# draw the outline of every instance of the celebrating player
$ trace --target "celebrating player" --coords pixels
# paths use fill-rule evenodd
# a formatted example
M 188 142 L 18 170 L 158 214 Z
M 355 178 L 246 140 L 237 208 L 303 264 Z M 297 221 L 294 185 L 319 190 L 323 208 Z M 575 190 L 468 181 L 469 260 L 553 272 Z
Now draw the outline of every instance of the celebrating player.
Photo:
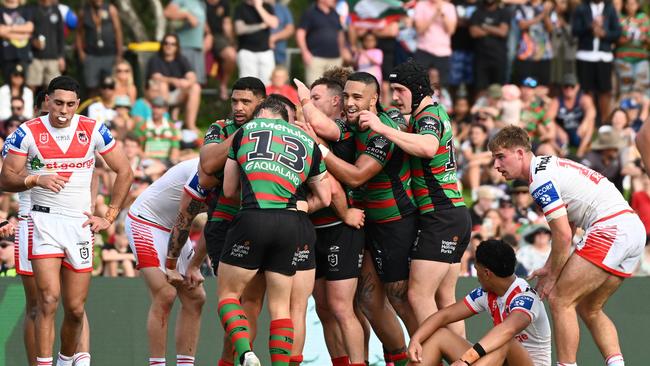
M 294 256 L 299 243 L 299 216 L 296 212 L 296 191 L 303 182 L 307 182 L 313 194 L 326 204 L 330 202 L 329 184 L 325 179 L 325 168 L 316 144 L 306 133 L 282 120 L 254 119 L 235 133 L 224 173 L 224 192 L 227 197 L 236 197 L 241 180 L 241 191 L 242 208 L 235 218 L 227 236 L 218 271 L 219 315 L 243 366 L 261 365 L 250 348 L 247 321 L 240 304 L 239 299 L 245 287 L 261 267 L 265 270 L 269 311 L 271 316 L 271 324 L 269 345 L 273 366 L 288 365 L 293 335 L 293 326 L 290 317 L 290 300 L 295 264 Z M 278 101 L 265 101 L 259 106 L 271 109 L 285 108 Z
M 527 132 L 519 127 L 510 126 L 500 130 L 489 143 L 489 148 L 494 157 L 494 167 L 507 179 L 527 179 L 530 183 L 530 193 L 543 211 L 550 226 L 552 238 L 551 254 L 544 267 L 534 272 L 532 277 L 539 277 L 537 287 L 542 298 L 549 297 L 552 312 L 558 365 L 576 365 L 579 336 L 579 330 L 576 312 L 588 327 L 608 366 L 619 366 L 624 365 L 615 325 L 603 311 L 604 304 L 621 284 L 624 278 L 631 276 L 642 254 L 646 240 L 646 234 L 643 224 L 614 185 L 601 174 L 575 162 L 551 156 L 533 156 Z M 572 254 L 571 243 L 576 228 L 585 229 L 585 235 Z
M 476 250 L 476 267 L 478 280 L 481 286 L 468 294 L 465 299 L 438 311 L 426 319 L 411 339 L 408 352 L 411 362 L 437 366 L 443 358 L 450 362 L 452 366 L 483 365 L 502 365 L 507 358 L 508 365 L 527 366 L 551 366 L 551 332 L 548 318 L 543 303 L 525 280 L 514 276 L 516 260 L 514 250 L 507 244 L 500 240 L 489 240 L 481 243 Z M 494 327 L 473 346 L 467 340 L 445 327 L 454 322 L 468 318 L 481 312 L 491 312 Z
M 121 149 L 115 148 L 116 144 L 107 127 L 92 120 L 74 113 L 79 104 L 79 83 L 65 75 L 52 80 L 48 86 L 48 94 L 46 98 L 49 114 L 27 122 L 17 129 L 9 144 L 9 153 L 0 172 L 0 187 L 6 191 L 17 192 L 31 189 L 32 206 L 29 221 L 33 227 L 30 236 L 32 243 L 31 258 L 38 293 L 36 323 L 37 365 L 51 365 L 54 327 L 54 319 L 60 296 L 63 301 L 64 319 L 61 331 L 61 345 L 57 365 L 71 366 L 81 331 L 85 304 L 92 268 L 93 234 L 109 227 L 118 214 L 132 182 L 133 174 Z M 112 194 L 113 199 L 104 218 L 90 214 L 91 202 L 90 183 L 95 164 L 95 151 L 100 153 L 107 164 L 117 175 Z
M 420 214 L 418 227 L 420 231 L 419 238 L 410 255 L 411 263 L 408 291 L 409 300 L 419 323 L 438 310 L 455 302 L 455 288 L 460 269 L 460 260 L 469 242 L 471 229 L 471 219 L 457 183 L 452 131 L 450 121 L 440 119 L 432 102 L 430 85 L 426 70 L 412 60 L 394 67 L 389 77 L 394 100 L 404 115 L 411 115 L 407 133 L 394 129 L 380 122 L 376 115 L 364 111 L 360 117 L 360 125 L 365 128 L 369 128 L 393 142 L 411 156 L 412 186 Z M 453 325 L 458 334 L 464 334 L 463 323 Z
M 164 365 L 166 361 L 167 332 L 168 318 L 176 296 L 180 299 L 181 307 L 176 326 L 176 363 L 184 366 L 193 365 L 199 335 L 201 310 L 205 300 L 205 292 L 202 286 L 188 287 L 182 284 L 186 268 L 194 252 L 188 238 L 190 221 L 204 207 L 205 193 L 198 183 L 197 166 L 199 162 L 197 158 L 182 162 L 173 167 L 146 189 L 131 206 L 125 224 L 126 234 L 131 248 L 137 259 L 137 265 L 150 291 L 152 299 L 147 320 L 147 330 L 149 341 L 149 365 Z M 178 239 L 174 241 L 182 244 L 168 249 L 171 235 L 183 236 L 184 240 Z

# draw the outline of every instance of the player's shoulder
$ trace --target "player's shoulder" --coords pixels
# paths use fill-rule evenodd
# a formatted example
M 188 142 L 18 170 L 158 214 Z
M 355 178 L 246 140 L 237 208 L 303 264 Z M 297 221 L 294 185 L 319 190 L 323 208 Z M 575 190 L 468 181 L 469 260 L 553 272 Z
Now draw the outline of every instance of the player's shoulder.
M 506 296 L 511 299 L 507 305 L 511 310 L 515 308 L 520 308 L 525 309 L 531 311 L 535 305 L 542 301 L 541 300 L 535 289 L 530 286 L 527 281 L 521 278 L 517 278 L 515 281 L 515 286 L 512 291 L 516 291 L 515 295 L 511 296 Z
M 536 156 L 532 158 L 530 165 L 530 183 L 531 192 L 536 189 L 540 185 L 542 185 L 549 181 L 550 179 L 555 178 L 557 171 L 557 157 L 553 156 L 546 155 L 544 156 Z
M 481 299 L 482 298 L 487 296 L 488 292 L 481 287 L 478 287 L 474 289 L 468 294 L 468 297 L 473 301 L 477 301 Z

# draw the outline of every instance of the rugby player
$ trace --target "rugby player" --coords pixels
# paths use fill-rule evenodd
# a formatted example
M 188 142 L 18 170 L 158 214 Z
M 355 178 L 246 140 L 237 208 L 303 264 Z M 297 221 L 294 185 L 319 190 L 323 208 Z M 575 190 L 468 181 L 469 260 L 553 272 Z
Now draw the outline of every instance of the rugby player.
M 354 300 L 363 257 L 364 243 L 364 234 L 362 229 L 364 214 L 362 210 L 348 207 L 347 193 L 331 175 L 332 204 L 328 207 L 313 213 L 310 217 L 316 228 L 316 285 L 313 292 L 317 313 L 322 323 L 325 341 L 334 365 L 341 363 L 360 364 L 364 362 L 364 329 L 355 312 Z M 303 113 L 309 124 L 304 127 L 315 127 L 322 131 L 321 126 L 326 129 L 330 126 L 334 133 L 329 135 L 339 140 L 329 143 L 332 152 L 349 163 L 353 163 L 355 159 L 354 137 L 351 133 L 341 136 L 339 127 L 329 122 L 333 121 L 345 127 L 346 123 L 343 119 L 343 89 L 348 73 L 343 72 L 338 76 L 324 76 L 316 80 L 309 91 L 301 82 L 297 81 L 304 100 Z
M 408 351 L 410 360 L 415 364 L 438 365 L 443 358 L 453 366 L 482 365 L 501 365 L 507 360 L 508 365 L 527 366 L 551 366 L 551 333 L 549 321 L 543 304 L 534 290 L 530 288 L 526 281 L 514 275 L 516 260 L 515 253 L 511 246 L 500 240 L 489 240 L 481 242 L 476 251 L 476 267 L 478 280 L 481 286 L 470 292 L 463 300 L 438 311 L 426 319 L 411 339 Z M 449 329 L 448 325 L 482 312 L 487 312 L 491 314 L 494 327 L 472 346 L 467 340 Z
M 401 327 L 390 307 L 385 301 L 386 296 L 410 332 L 414 332 L 418 326 L 407 298 L 407 289 L 409 266 L 409 253 L 416 236 L 417 209 L 414 204 L 410 187 L 410 172 L 408 158 L 402 151 L 384 137 L 371 131 L 358 126 L 358 118 L 362 111 L 369 111 L 380 115 L 381 121 L 397 129 L 397 125 L 379 104 L 379 88 L 377 80 L 370 74 L 363 72 L 356 72 L 347 79 L 344 90 L 344 101 L 347 124 L 338 124 L 340 136 L 352 132 L 356 146 L 354 165 L 330 153 L 328 147 L 320 145 L 327 167 L 331 166 L 330 173 L 348 187 L 353 188 L 364 186 L 357 198 L 365 210 L 366 218 L 365 228 L 366 242 L 372 262 L 364 260 L 358 292 L 358 300 L 365 314 L 384 345 L 393 356 L 391 360 L 397 363 L 406 363 L 405 347 Z
M 37 291 L 31 262 L 28 258 L 30 225 L 28 218 L 31 207 L 30 190 L 18 192 L 18 225 L 15 231 L 15 241 L 14 246 L 16 271 L 21 277 L 25 295 L 25 315 L 23 323 L 23 339 L 29 366 L 36 365 L 35 319 L 37 312 Z M 87 317 L 84 312 L 83 327 L 77 350 L 73 357 L 75 366 L 89 366 L 91 358 L 89 351 L 89 327 Z M 40 91 L 37 97 L 34 111 L 36 116 L 43 116 L 48 114 L 45 99 L 46 91 Z M 8 236 L 14 229 L 11 224 L 0 227 L 0 236 Z M 9 151 L 10 146 L 6 141 L 14 139 L 9 135 L 3 146 L 2 158 L 5 159 Z
M 251 350 L 248 329 L 248 322 L 239 302 L 241 294 L 260 268 L 264 269 L 267 288 L 268 305 L 271 318 L 269 348 L 273 366 L 288 365 L 293 341 L 293 325 L 290 316 L 290 300 L 293 276 L 295 272 L 295 254 L 300 242 L 300 219 L 296 209 L 296 193 L 300 185 L 306 181 L 311 191 L 327 206 L 331 200 L 329 184 L 325 178 L 325 169 L 316 143 L 303 131 L 283 120 L 254 119 L 235 133 L 225 169 L 223 189 L 226 197 L 237 198 L 241 179 L 241 193 L 242 207 L 228 232 L 218 271 L 219 314 L 224 328 L 229 335 L 243 366 L 261 365 L 259 360 Z M 284 109 L 283 105 L 277 101 L 264 101 L 258 108 Z
M 528 179 L 530 194 L 543 211 L 551 229 L 552 243 L 551 254 L 544 267 L 534 272 L 531 277 L 539 277 L 537 288 L 542 299 L 548 298 L 551 307 L 558 365 L 576 365 L 579 336 L 577 313 L 587 326 L 608 366 L 620 366 L 624 364 L 615 325 L 603 311 L 604 304 L 627 277 L 631 276 L 642 255 L 646 240 L 646 233 L 642 222 L 613 184 L 601 174 L 575 162 L 553 156 L 535 156 L 531 151 L 530 141 L 525 130 L 510 125 L 498 132 L 487 145 L 494 156 L 494 166 L 507 180 L 518 179 Z M 585 234 L 571 254 L 571 243 L 577 227 L 585 230 Z
M 48 86 L 46 100 L 50 114 L 32 120 L 20 126 L 9 143 L 9 153 L 0 172 L 0 188 L 6 191 L 17 192 L 31 189 L 32 206 L 29 221 L 33 226 L 30 235 L 32 246 L 30 253 L 37 290 L 37 313 L 35 321 L 37 354 L 37 365 L 51 365 L 55 314 L 61 296 L 65 314 L 61 331 L 61 347 L 56 365 L 72 365 L 73 358 L 82 329 L 85 302 L 88 290 L 92 268 L 92 251 L 93 233 L 107 229 L 116 218 L 126 197 L 134 175 L 120 148 L 115 148 L 116 144 L 107 127 L 92 120 L 74 113 L 79 104 L 79 84 L 71 77 L 61 76 L 52 80 Z M 103 218 L 90 214 L 91 200 L 90 184 L 95 164 L 95 152 L 99 152 L 108 165 L 117 175 L 108 212 Z
M 455 303 L 455 289 L 460 269 L 460 260 L 469 242 L 471 230 L 471 219 L 457 182 L 452 130 L 450 120 L 441 120 L 430 96 L 431 92 L 427 71 L 414 61 L 410 60 L 395 67 L 389 76 L 394 101 L 404 115 L 411 115 L 407 132 L 400 131 L 383 124 L 374 113 L 362 112 L 360 118 L 360 126 L 371 129 L 387 138 L 411 156 L 412 187 L 420 213 L 418 225 L 419 237 L 410 254 L 411 264 L 408 288 L 408 298 L 419 324 L 438 309 Z M 451 326 L 460 335 L 464 335 L 463 322 Z
M 188 239 L 191 220 L 204 208 L 205 192 L 198 184 L 198 158 L 182 162 L 174 166 L 145 190 L 130 207 L 125 223 L 125 229 L 132 251 L 136 255 L 137 266 L 151 294 L 151 301 L 147 321 L 147 333 L 149 341 L 149 365 L 162 366 L 166 364 L 167 333 L 168 319 L 175 300 L 178 296 L 181 303 L 181 309 L 177 319 L 175 335 L 176 345 L 176 364 L 186 366 L 193 365 L 199 335 L 201 310 L 205 300 L 205 292 L 202 286 L 187 287 L 183 285 L 182 276 L 194 252 L 192 245 Z M 182 244 L 168 247 L 169 242 Z M 172 235 L 177 236 L 176 240 L 171 239 Z

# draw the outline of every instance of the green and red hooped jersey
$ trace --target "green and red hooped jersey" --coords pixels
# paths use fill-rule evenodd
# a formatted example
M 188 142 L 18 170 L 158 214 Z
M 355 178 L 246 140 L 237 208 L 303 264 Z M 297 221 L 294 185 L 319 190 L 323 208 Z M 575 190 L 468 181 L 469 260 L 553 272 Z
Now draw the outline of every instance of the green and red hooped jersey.
M 385 137 L 369 129 L 361 131 L 355 126 L 349 126 L 354 130 L 357 158 L 363 155 L 368 155 L 381 164 L 383 169 L 366 183 L 364 188 L 356 192 L 362 202 L 361 207 L 365 210 L 367 219 L 372 222 L 380 223 L 398 220 L 417 211 L 413 198 L 413 194 L 411 190 L 411 172 L 409 158 L 400 148 Z M 382 111 L 378 115 L 381 122 L 393 128 L 398 129 L 397 125 L 388 114 Z
M 449 119 L 444 120 L 444 116 L 439 116 L 439 112 L 434 105 L 429 105 L 416 115 L 411 117 L 409 132 L 424 135 L 433 135 L 439 142 L 439 146 L 433 158 L 411 157 L 412 181 L 412 187 L 420 213 L 424 213 L 465 206 L 464 199 L 458 185 L 456 170 L 456 163 L 452 130 Z
M 236 200 L 232 200 L 225 197 L 221 186 L 214 188 L 214 193 L 210 195 L 207 201 L 208 205 L 208 215 L 209 221 L 231 221 L 235 214 L 239 211 L 240 205 Z M 221 143 L 237 131 L 240 127 L 233 120 L 227 119 L 225 120 L 218 120 L 210 125 L 206 133 L 204 140 L 204 145 L 215 143 Z M 223 179 L 223 171 L 217 173 L 218 178 Z
M 318 176 L 326 171 L 320 151 L 315 141 L 299 128 L 290 124 L 285 121 L 276 119 L 254 119 L 243 126 L 235 133 L 228 157 L 237 161 L 240 167 L 241 193 L 241 209 L 281 209 L 296 208 L 297 192 L 299 186 L 310 179 Z

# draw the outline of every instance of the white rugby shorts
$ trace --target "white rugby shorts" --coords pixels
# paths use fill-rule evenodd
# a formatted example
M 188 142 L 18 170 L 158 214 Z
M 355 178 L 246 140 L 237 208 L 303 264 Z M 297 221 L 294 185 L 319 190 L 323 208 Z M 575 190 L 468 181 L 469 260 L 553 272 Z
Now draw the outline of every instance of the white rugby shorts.
M 33 227 L 33 224 L 28 217 L 19 217 L 17 226 L 14 235 L 15 239 L 14 246 L 15 264 L 16 272 L 21 275 L 32 276 L 33 272 L 31 262 L 28 257 L 31 250 L 30 233 Z

